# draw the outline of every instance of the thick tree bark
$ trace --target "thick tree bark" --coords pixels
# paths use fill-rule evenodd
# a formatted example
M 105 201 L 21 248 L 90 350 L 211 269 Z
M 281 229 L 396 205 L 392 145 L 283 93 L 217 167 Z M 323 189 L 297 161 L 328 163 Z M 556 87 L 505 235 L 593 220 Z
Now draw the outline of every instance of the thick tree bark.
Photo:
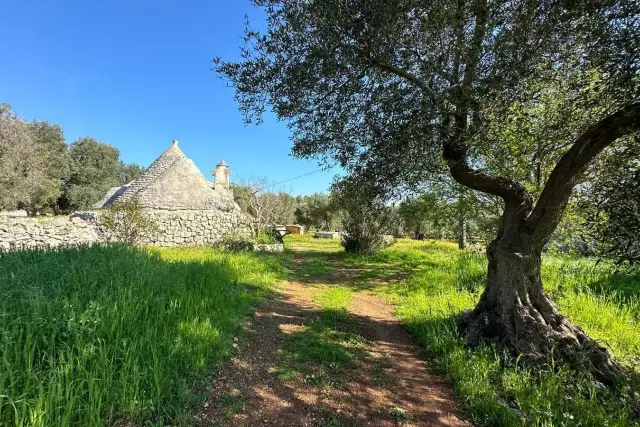
M 590 338 L 582 329 L 574 325 L 560 313 L 554 304 L 544 293 L 540 275 L 541 258 L 539 252 L 515 253 L 500 247 L 499 243 L 494 242 L 487 248 L 488 266 L 488 275 L 485 290 L 474 310 L 464 314 L 458 321 L 459 330 L 466 332 L 469 344 L 475 346 L 487 341 L 492 342 L 518 356 L 527 362 L 535 364 L 545 364 L 552 360 L 568 364 L 576 369 L 589 372 L 605 383 L 611 383 L 615 380 L 616 367 L 609 352 Z

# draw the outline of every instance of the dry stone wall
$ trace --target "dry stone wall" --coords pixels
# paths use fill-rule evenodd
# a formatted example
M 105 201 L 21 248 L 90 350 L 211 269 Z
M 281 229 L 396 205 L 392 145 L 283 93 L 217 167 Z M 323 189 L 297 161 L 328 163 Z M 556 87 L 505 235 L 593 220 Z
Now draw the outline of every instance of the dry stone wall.
M 237 211 L 205 210 L 198 211 L 188 210 L 167 211 L 155 210 L 150 215 L 157 224 L 159 231 L 156 236 L 150 236 L 147 243 L 159 246 L 196 246 L 217 243 L 224 235 L 235 234 L 248 235 L 250 230 L 246 217 Z
M 68 216 L 31 218 L 17 217 L 0 217 L 0 250 L 13 250 L 33 248 L 42 248 L 99 243 L 103 243 L 110 240 L 107 232 L 100 225 L 98 212 L 79 212 Z M 230 211 L 213 210 L 209 211 L 178 210 L 174 211 L 152 210 L 146 212 L 158 225 L 159 233 L 146 237 L 144 243 L 159 246 L 193 246 L 215 244 L 226 234 L 249 234 L 250 230 L 247 218 L 236 210 Z
M 80 217 L 71 217 L 62 216 L 58 217 L 41 217 L 37 218 L 19 217 L 0 217 L 0 250 L 12 250 L 34 248 L 56 247 L 66 245 L 77 245 L 104 242 L 104 234 L 96 223 L 90 219 L 84 219 Z

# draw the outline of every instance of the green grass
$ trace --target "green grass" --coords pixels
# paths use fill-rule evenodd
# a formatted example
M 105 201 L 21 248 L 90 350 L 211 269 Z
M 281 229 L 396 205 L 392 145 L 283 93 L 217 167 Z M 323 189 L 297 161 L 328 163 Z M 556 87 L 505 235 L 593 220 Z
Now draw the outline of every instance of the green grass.
M 280 255 L 221 252 L 203 248 L 152 250 L 136 250 L 123 247 L 95 247 L 51 251 L 30 251 L 0 254 L 0 426 L 32 426 L 109 425 L 116 422 L 185 424 L 190 410 L 206 397 L 210 371 L 214 364 L 231 357 L 234 333 L 257 300 L 267 295 L 283 274 Z
M 353 297 L 354 291 L 347 287 L 334 287 L 324 289 L 317 293 L 314 298 L 314 302 L 324 309 L 329 310 L 334 310 L 347 309 Z
M 224 418 L 228 420 L 233 419 L 235 415 L 245 410 L 245 404 L 241 397 L 236 395 L 228 394 L 224 394 L 218 398 L 217 404 L 221 406 L 221 411 Z
M 296 379 L 300 379 L 314 386 L 331 387 L 344 387 L 348 382 L 349 374 L 354 371 L 361 362 L 368 358 L 368 342 L 359 334 L 359 325 L 349 318 L 347 311 L 342 308 L 327 308 L 320 310 L 310 325 L 304 326 L 301 330 L 290 333 L 279 351 L 279 358 L 278 375 L 281 379 L 289 381 Z
M 467 415 L 478 425 L 495 426 L 622 426 L 635 425 L 640 422 L 640 383 L 631 380 L 617 390 L 609 390 L 568 369 L 533 370 L 499 354 L 490 345 L 470 350 L 456 333 L 454 319 L 465 310 L 473 307 L 483 289 L 486 272 L 485 255 L 460 252 L 454 244 L 439 242 L 421 242 L 402 240 L 373 257 L 343 255 L 339 258 L 345 267 L 362 270 L 348 283 L 336 284 L 356 291 L 367 289 L 385 295 L 397 305 L 397 312 L 417 341 L 425 347 L 452 386 Z M 543 259 L 543 281 L 547 291 L 565 314 L 603 344 L 607 345 L 634 376 L 640 375 L 640 274 L 617 272 L 612 264 L 588 259 L 546 254 Z M 337 241 L 319 241 L 315 249 L 308 246 L 314 243 L 306 241 L 306 250 L 317 255 L 324 251 L 327 259 L 336 259 Z M 289 245 L 298 246 L 299 239 L 289 239 Z M 395 275 L 399 280 L 389 281 Z
M 412 242 L 399 245 L 380 256 L 389 260 L 398 259 L 403 263 L 424 262 L 430 265 L 395 287 L 390 292 L 398 304 L 398 313 L 416 337 L 436 359 L 440 368 L 452 383 L 475 422 L 482 425 L 565 426 L 585 425 L 594 426 L 623 426 L 632 424 L 631 415 L 640 403 L 629 388 L 613 393 L 593 383 L 586 378 L 564 369 L 543 371 L 534 371 L 502 357 L 491 346 L 470 350 L 456 334 L 454 320 L 463 310 L 473 308 L 482 289 L 486 270 L 485 256 L 459 252 L 454 246 L 438 243 L 418 245 Z M 640 309 L 638 297 L 623 299 L 616 293 L 612 266 L 605 264 L 598 265 L 592 260 L 547 255 L 543 262 L 543 283 L 564 314 L 594 337 L 611 348 L 618 359 L 632 366 L 640 352 L 640 332 L 636 314 Z M 596 292 L 599 283 L 609 282 L 609 291 Z M 400 253 L 404 250 L 414 253 L 411 257 Z M 636 392 L 640 391 L 636 383 Z

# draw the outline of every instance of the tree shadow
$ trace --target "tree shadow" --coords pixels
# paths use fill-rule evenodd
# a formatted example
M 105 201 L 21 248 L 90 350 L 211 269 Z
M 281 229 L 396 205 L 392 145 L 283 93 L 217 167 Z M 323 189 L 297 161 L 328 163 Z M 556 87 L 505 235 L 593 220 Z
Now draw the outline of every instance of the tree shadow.
M 640 271 L 632 271 L 628 272 L 617 272 L 601 278 L 587 285 L 590 290 L 597 295 L 606 296 L 613 296 L 618 299 L 623 300 L 640 299 Z
M 98 421 L 112 423 L 122 419 L 141 420 L 164 418 L 171 420 L 184 415 L 186 409 L 201 400 L 211 366 L 230 357 L 234 338 L 246 317 L 263 298 L 274 296 L 273 285 L 284 276 L 281 258 L 262 254 L 222 254 L 205 248 L 170 251 L 96 245 L 84 247 L 4 253 L 0 259 L 0 295 L 5 316 L 13 320 L 0 324 L 0 335 L 24 337 L 21 341 L 6 342 L 2 353 L 11 358 L 0 367 L 0 378 L 7 375 L 17 379 L 5 388 L 0 405 L 9 405 L 16 410 L 1 411 L 0 424 L 13 425 L 38 413 L 43 413 L 47 424 L 62 419 L 73 425 L 92 425 Z M 27 345 L 31 350 L 25 353 L 17 349 Z M 38 390 L 52 390 L 43 397 Z M 40 372 L 36 377 L 27 373 Z
M 356 425 L 397 426 L 397 422 L 392 413 L 393 408 L 414 408 L 410 414 L 425 425 L 451 425 L 450 418 L 454 408 L 433 390 L 442 385 L 427 379 L 414 366 L 394 365 L 368 352 L 374 342 L 402 355 L 416 350 L 401 334 L 391 333 L 382 336 L 373 332 L 381 328 L 393 331 L 397 328 L 405 328 L 399 322 L 385 321 L 340 310 L 318 310 L 282 294 L 278 299 L 268 301 L 247 329 L 247 335 L 240 345 L 233 363 L 224 367 L 214 376 L 212 404 L 207 414 L 207 421 L 226 426 L 263 425 L 277 424 L 295 426 L 310 425 L 308 420 L 315 419 L 318 425 Z M 219 398 L 234 392 L 244 404 L 244 409 L 224 420 L 224 407 Z M 401 379 L 403 387 L 394 387 L 389 378 Z

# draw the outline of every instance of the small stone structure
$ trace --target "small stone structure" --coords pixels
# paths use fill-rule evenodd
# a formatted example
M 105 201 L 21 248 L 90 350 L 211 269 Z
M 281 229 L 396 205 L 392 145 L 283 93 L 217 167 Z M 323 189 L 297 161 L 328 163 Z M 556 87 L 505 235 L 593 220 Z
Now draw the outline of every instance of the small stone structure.
M 284 244 L 278 243 L 274 244 L 254 244 L 253 246 L 253 250 L 259 252 L 283 252 L 284 250 Z
M 294 224 L 292 225 L 287 225 L 285 226 L 287 231 L 291 234 L 304 235 L 304 227 L 301 225 Z
M 315 238 L 335 239 L 337 239 L 341 237 L 341 233 L 337 232 L 316 232 L 314 235 Z
M 235 202 L 229 183 L 230 171 L 223 160 L 214 171 L 215 183 L 208 182 L 193 162 L 185 156 L 175 142 L 135 180 L 123 186 L 111 188 L 102 200 L 93 206 L 94 211 L 75 213 L 67 217 L 12 218 L 8 217 L 0 219 L 0 249 L 41 247 L 95 243 L 109 240 L 106 232 L 100 225 L 100 211 L 116 203 L 137 198 L 143 210 L 158 225 L 158 233 L 145 237 L 144 243 L 161 246 L 181 246 L 215 244 L 226 234 L 250 234 L 250 218 L 246 216 Z

